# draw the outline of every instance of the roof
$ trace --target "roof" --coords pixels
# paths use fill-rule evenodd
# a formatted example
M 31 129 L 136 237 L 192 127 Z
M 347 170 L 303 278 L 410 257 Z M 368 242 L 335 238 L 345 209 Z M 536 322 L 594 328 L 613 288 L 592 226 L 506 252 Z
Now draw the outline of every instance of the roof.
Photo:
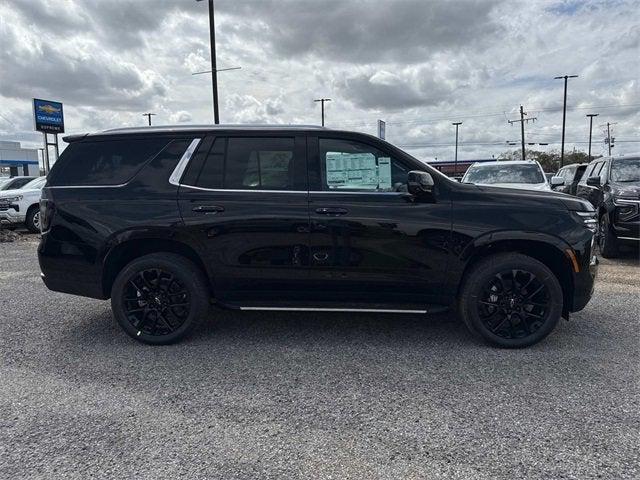
M 320 130 L 330 130 L 325 127 L 314 125 L 296 125 L 274 124 L 200 124 L 198 125 L 173 125 L 119 128 L 109 129 L 92 133 L 86 133 L 66 136 L 62 138 L 67 142 L 79 140 L 87 136 L 119 135 L 126 134 L 157 133 L 179 133 L 219 131 L 297 131 Z
M 489 162 L 483 162 L 482 164 L 483 166 L 495 164 L 504 165 L 512 165 L 533 164 L 537 164 L 537 162 L 533 160 L 508 160 L 510 161 L 502 160 L 495 160 L 497 161 Z

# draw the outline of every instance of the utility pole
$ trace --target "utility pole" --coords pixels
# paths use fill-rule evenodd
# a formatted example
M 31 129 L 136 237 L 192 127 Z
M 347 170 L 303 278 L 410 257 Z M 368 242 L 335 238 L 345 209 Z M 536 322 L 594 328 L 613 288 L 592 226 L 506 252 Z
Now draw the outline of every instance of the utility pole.
M 321 98 L 319 99 L 315 99 L 314 102 L 320 102 L 321 104 L 322 125 L 323 127 L 325 124 L 325 119 L 324 106 L 325 102 L 328 102 L 332 100 L 329 98 Z
M 152 125 L 151 120 L 151 116 L 155 116 L 157 114 L 153 113 L 145 113 L 141 115 L 143 116 L 147 116 L 148 120 L 148 125 L 150 126 Z
M 524 118 L 527 114 L 524 110 L 522 104 L 520 107 L 520 120 L 508 120 L 508 123 L 512 125 L 515 123 L 520 122 L 521 124 L 521 136 L 522 156 L 522 160 L 526 160 L 525 139 L 525 134 L 524 123 L 530 121 L 534 122 L 538 117 Z
M 561 149 L 560 168 L 562 168 L 564 161 L 564 154 L 565 134 L 566 116 L 567 94 L 567 88 L 568 78 L 577 78 L 579 75 L 565 75 L 563 76 L 554 77 L 554 79 L 564 79 L 564 92 L 563 113 L 562 136 Z
M 213 100 L 214 122 L 215 124 L 219 124 L 218 98 L 217 77 L 216 56 L 215 28 L 214 13 L 214 0 L 208 0 L 209 14 L 210 43 L 211 55 L 211 68 L 212 80 Z M 195 0 L 198 2 L 203 0 Z
M 585 116 L 589 118 L 589 133 L 588 154 L 588 159 L 589 163 L 592 160 L 591 155 L 592 136 L 592 132 L 593 118 L 598 116 L 600 114 L 588 114 Z
M 454 168 L 454 178 L 456 177 L 457 173 L 458 150 L 458 132 L 459 126 L 464 122 L 454 122 L 452 123 L 456 128 L 455 147 Z

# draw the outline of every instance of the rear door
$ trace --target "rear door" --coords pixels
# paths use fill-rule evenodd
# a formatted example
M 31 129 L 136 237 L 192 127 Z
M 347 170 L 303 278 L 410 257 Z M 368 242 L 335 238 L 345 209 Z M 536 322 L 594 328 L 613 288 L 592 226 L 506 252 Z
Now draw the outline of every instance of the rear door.
M 230 133 L 205 138 L 186 171 L 179 189 L 179 205 L 188 233 L 205 251 L 205 260 L 214 278 L 215 297 L 221 301 L 241 305 L 255 302 L 266 305 L 275 300 L 281 301 L 294 298 L 305 288 L 308 277 L 308 251 L 309 229 L 306 154 L 306 140 L 304 135 L 284 134 L 257 134 L 245 135 Z
M 370 143 L 361 138 L 337 133 L 309 137 L 310 178 L 309 211 L 311 220 L 310 265 L 312 282 L 318 287 L 314 290 L 316 300 L 352 305 L 356 302 L 364 304 L 415 304 L 436 303 L 447 262 L 447 244 L 450 233 L 450 201 L 440 198 L 433 198 L 417 201 L 407 193 L 407 173 L 416 166 L 386 150 L 385 144 Z

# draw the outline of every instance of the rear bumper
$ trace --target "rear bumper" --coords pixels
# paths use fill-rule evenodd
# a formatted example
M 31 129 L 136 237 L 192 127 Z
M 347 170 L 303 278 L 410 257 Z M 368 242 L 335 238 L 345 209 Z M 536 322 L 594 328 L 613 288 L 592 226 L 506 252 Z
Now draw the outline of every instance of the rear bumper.
M 47 234 L 43 233 L 38 250 L 38 256 L 41 272 L 41 277 L 47 287 L 54 291 L 99 299 L 107 299 L 104 293 L 102 285 L 102 270 L 96 266 L 94 250 L 86 245 L 57 241 L 53 239 Z

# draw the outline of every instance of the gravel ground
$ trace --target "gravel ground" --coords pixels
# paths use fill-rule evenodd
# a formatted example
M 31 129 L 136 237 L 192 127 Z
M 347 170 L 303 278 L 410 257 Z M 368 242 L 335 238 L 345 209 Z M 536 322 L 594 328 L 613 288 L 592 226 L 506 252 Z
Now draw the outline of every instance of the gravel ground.
M 640 382 L 639 343 L 640 281 L 637 249 L 621 260 L 603 262 L 594 300 L 568 322 L 563 321 L 547 340 L 526 350 L 510 351 L 490 348 L 474 340 L 451 316 L 346 315 L 298 313 L 221 312 L 190 341 L 170 347 L 151 347 L 136 343 L 121 332 L 112 319 L 108 303 L 50 292 L 41 284 L 36 256 L 37 239 L 0 245 L 0 479 L 164 478 L 392 478 L 397 479 L 640 478 Z

